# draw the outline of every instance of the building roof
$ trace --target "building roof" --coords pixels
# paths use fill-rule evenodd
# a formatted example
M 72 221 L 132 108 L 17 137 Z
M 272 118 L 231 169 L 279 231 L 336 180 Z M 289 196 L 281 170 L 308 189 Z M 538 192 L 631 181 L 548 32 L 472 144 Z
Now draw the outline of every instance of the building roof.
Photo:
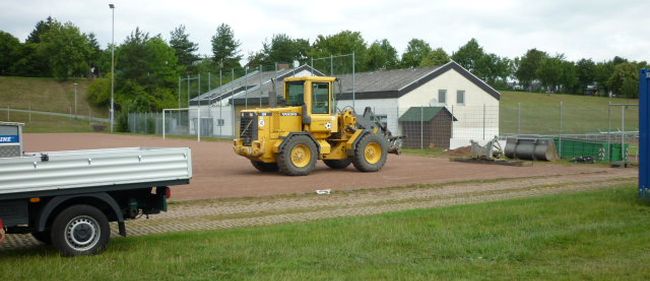
M 456 71 L 496 99 L 500 101 L 500 93 L 454 61 L 450 61 L 449 63 L 436 67 L 391 70 L 357 73 L 354 78 L 355 92 L 354 99 L 375 99 L 398 98 L 406 94 L 452 69 Z M 336 97 L 340 100 L 351 100 L 353 96 L 352 91 L 352 74 L 347 74 L 338 77 L 342 85 L 342 93 Z
M 289 69 L 283 69 L 275 71 L 254 71 L 216 88 L 202 94 L 190 100 L 190 105 L 207 104 L 233 97 L 243 99 L 244 95 L 248 98 L 258 98 L 262 97 L 267 98 L 267 93 L 273 89 L 273 84 L 270 79 L 280 82 L 285 78 L 300 72 L 307 70 L 316 75 L 323 76 L 324 74 L 308 65 L 303 65 L 298 67 Z M 277 83 L 276 87 L 281 87 L 283 83 Z
M 448 114 L 452 117 L 453 121 L 459 121 L 444 107 L 410 107 L 403 115 L 399 117 L 399 122 L 429 122 L 435 117 L 442 112 Z

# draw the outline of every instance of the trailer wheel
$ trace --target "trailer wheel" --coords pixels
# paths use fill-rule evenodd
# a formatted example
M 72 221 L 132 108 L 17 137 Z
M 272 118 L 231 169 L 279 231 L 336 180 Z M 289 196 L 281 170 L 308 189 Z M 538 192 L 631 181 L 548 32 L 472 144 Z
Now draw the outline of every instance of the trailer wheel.
M 261 172 L 274 172 L 278 171 L 278 167 L 277 163 L 266 163 L 261 161 L 257 161 L 251 160 L 252 165 L 258 170 Z
M 51 245 L 52 244 L 51 235 L 49 230 L 44 230 L 46 231 L 38 232 L 33 232 L 31 233 L 32 237 L 36 239 L 38 241 L 43 243 L 47 245 Z
M 110 227 L 106 215 L 96 208 L 89 205 L 74 205 L 64 210 L 58 214 L 52 224 L 51 233 L 52 244 L 58 249 L 63 256 L 76 256 L 97 254 L 103 251 L 106 247 L 110 239 Z
M 374 134 L 367 134 L 358 141 L 355 149 L 353 159 L 353 163 L 356 169 L 362 172 L 375 172 L 381 169 L 385 164 L 387 157 L 387 146 L 385 141 L 381 136 Z
M 278 156 L 277 161 L 280 172 L 292 176 L 303 176 L 307 175 L 314 170 L 317 157 L 317 149 L 313 141 L 309 137 L 302 135 L 291 137 Z
M 323 160 L 324 164 L 333 169 L 344 169 L 349 166 L 352 162 L 352 159 L 348 158 L 349 159 L 333 160 Z

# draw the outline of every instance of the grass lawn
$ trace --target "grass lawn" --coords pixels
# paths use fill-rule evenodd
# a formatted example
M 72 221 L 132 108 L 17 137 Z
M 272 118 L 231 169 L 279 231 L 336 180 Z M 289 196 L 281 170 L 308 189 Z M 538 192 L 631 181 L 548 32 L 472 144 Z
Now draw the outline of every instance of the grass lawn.
M 91 124 L 86 120 L 74 119 L 66 117 L 52 116 L 37 114 L 32 114 L 31 121 L 28 113 L 16 112 L 10 112 L 10 116 L 7 120 L 6 110 L 4 113 L 0 108 L 0 121 L 4 121 L 8 120 L 12 122 L 19 122 L 25 124 L 24 129 L 24 133 L 49 133 L 72 132 L 91 132 L 92 130 Z M 108 127 L 108 125 L 104 124 Z
M 521 104 L 521 112 L 520 133 L 547 134 L 570 133 L 592 133 L 607 130 L 611 119 L 611 128 L 615 130 L 621 129 L 621 107 L 612 108 L 610 120 L 608 116 L 608 103 L 619 104 L 638 104 L 638 99 L 628 99 L 597 97 L 577 95 L 549 94 L 504 91 L 501 98 L 500 111 L 500 133 L 517 133 L 519 124 L 518 119 L 518 105 Z M 629 107 L 626 111 L 625 131 L 638 130 L 638 107 Z M 563 129 L 560 128 L 560 102 L 563 102 Z
M 395 280 L 447 280 L 452 279 L 481 280 L 574 280 L 579 279 L 602 280 L 650 280 L 650 271 L 644 266 L 650 262 L 650 206 L 638 202 L 635 186 L 625 186 L 606 190 L 432 209 L 407 211 L 374 216 L 334 219 L 312 222 L 216 231 L 179 233 L 113 240 L 109 250 L 100 256 L 61 259 L 54 250 L 44 247 L 28 250 L 3 251 L 0 257 L 0 276 L 7 280 L 71 280 L 81 277 L 91 280 Z

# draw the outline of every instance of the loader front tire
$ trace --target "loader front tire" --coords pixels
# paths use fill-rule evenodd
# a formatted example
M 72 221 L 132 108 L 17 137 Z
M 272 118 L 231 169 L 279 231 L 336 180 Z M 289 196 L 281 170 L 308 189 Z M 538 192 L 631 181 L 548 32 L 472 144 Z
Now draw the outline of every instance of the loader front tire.
M 358 171 L 365 172 L 375 172 L 380 170 L 385 164 L 387 157 L 387 145 L 385 140 L 381 136 L 374 134 L 365 134 L 358 142 L 355 148 L 353 159 L 353 164 Z
M 333 169 L 344 169 L 348 167 L 352 162 L 352 159 L 348 158 L 349 159 L 333 160 L 323 160 L 324 164 Z
M 290 138 L 279 154 L 277 160 L 278 167 L 281 173 L 291 176 L 306 176 L 314 170 L 316 161 L 318 158 L 318 152 L 315 143 L 307 136 L 301 135 Z

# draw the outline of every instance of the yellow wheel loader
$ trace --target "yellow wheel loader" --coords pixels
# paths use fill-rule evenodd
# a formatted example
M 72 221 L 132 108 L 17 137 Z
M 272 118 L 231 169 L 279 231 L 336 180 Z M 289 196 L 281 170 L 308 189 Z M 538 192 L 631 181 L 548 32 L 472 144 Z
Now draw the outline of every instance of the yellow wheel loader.
M 388 153 L 400 154 L 401 137 L 395 137 L 375 116 L 370 108 L 366 108 L 363 115 L 356 114 L 353 108 L 348 107 L 337 112 L 333 89 L 336 82 L 336 77 L 311 77 L 294 77 L 284 79 L 284 106 L 276 107 L 276 93 L 271 92 L 269 99 L 270 107 L 251 110 L 241 110 L 240 117 L 239 138 L 234 140 L 234 152 L 248 158 L 256 169 L 263 172 L 279 171 L 287 175 L 294 176 L 308 175 L 315 167 L 316 160 L 321 160 L 329 167 L 335 169 L 344 169 L 352 163 L 357 170 L 364 172 L 376 172 L 384 166 Z

